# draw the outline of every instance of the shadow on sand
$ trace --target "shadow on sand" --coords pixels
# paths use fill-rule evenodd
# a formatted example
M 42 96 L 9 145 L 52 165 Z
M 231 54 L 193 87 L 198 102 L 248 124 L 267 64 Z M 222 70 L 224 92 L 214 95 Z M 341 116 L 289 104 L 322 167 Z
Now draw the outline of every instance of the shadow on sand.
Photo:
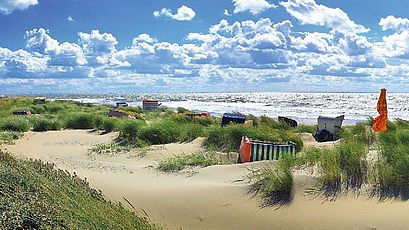
M 306 194 L 315 198 L 319 199 L 323 199 L 322 203 L 336 201 L 340 197 L 351 193 L 357 197 L 361 195 L 362 188 L 364 184 L 364 176 L 357 174 L 358 175 L 351 176 L 348 181 L 342 182 L 341 179 L 325 183 L 322 181 L 317 181 L 316 185 L 312 188 L 307 189 Z
M 408 201 L 409 199 L 409 186 L 404 187 L 388 186 L 376 186 L 370 190 L 369 196 L 372 198 L 376 198 L 381 202 L 387 200 Z
M 260 208 L 265 208 L 274 207 L 276 211 L 277 210 L 284 207 L 288 206 L 292 203 L 293 199 L 293 193 L 292 189 L 288 191 L 283 191 L 273 192 L 267 195 L 262 196 L 261 201 Z M 254 188 L 250 188 L 247 194 L 251 194 L 253 199 L 254 198 L 261 192 Z

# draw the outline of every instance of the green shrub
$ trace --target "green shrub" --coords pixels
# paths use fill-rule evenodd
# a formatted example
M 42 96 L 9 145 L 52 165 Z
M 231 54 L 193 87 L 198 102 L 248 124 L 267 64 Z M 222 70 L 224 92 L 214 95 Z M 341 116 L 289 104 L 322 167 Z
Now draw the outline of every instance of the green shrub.
M 31 104 L 30 109 L 33 112 L 31 113 L 38 114 L 43 114 L 47 112 L 47 111 L 44 105 L 32 105 Z
M 63 126 L 61 122 L 57 120 L 49 119 L 41 117 L 37 118 L 32 121 L 33 127 L 33 131 L 37 131 L 42 132 L 40 131 L 56 130 L 60 130 L 62 127 Z
M 176 111 L 177 109 L 177 113 L 186 113 L 191 112 L 187 109 L 182 107 L 177 107 Z
M 205 135 L 205 131 L 203 126 L 198 125 L 194 124 L 187 124 L 182 126 L 181 127 L 181 135 L 179 139 L 179 141 L 184 142 L 191 141 L 197 138 Z
M 46 109 L 48 113 L 58 113 L 66 109 L 64 106 L 65 105 L 60 104 L 56 102 L 51 102 L 46 104 L 45 105 L 45 109 Z
M 204 126 L 208 126 L 215 125 L 217 124 L 215 120 L 210 117 L 198 117 L 194 119 L 194 123 Z
M 98 129 L 99 130 L 104 129 L 104 121 L 107 119 L 100 115 L 94 115 L 92 118 L 92 120 L 94 128 Z
M 156 123 L 143 127 L 139 130 L 138 129 L 137 135 L 138 139 L 144 142 L 148 143 L 152 145 L 159 144 L 164 144 L 171 143 L 179 141 L 182 133 L 182 130 L 180 125 L 172 121 L 167 120 L 163 120 L 162 122 Z
M 124 139 L 129 142 L 134 143 L 136 142 L 138 132 L 144 124 L 144 122 L 140 120 L 125 120 L 120 127 L 120 137 Z
M 7 131 L 25 132 L 29 130 L 30 128 L 30 123 L 27 118 L 21 117 L 8 117 L 10 118 L 5 118 L 0 120 L 0 130 Z
M 285 123 L 279 122 L 270 117 L 266 116 L 262 115 L 264 116 L 260 116 L 259 126 L 260 125 L 262 125 L 267 126 L 273 129 L 284 130 L 288 130 L 293 128 Z
M 188 166 L 196 166 L 205 167 L 213 165 L 220 164 L 220 161 L 215 157 L 208 153 L 192 153 L 194 154 L 182 155 L 175 156 L 168 158 L 167 158 L 159 162 L 158 169 L 162 171 L 169 172 L 179 171 L 184 169 Z
M 87 113 L 81 113 L 83 112 L 79 113 L 74 113 L 66 115 L 68 116 L 68 117 L 66 121 L 66 128 L 79 129 L 91 129 L 96 128 L 95 121 L 95 119 L 96 115 Z
M 192 123 L 192 119 L 187 116 L 184 114 L 170 114 L 168 117 L 168 119 L 177 123 L 182 124 Z
M 115 118 L 106 118 L 105 120 L 104 118 L 103 125 L 103 130 L 107 133 L 115 131 L 117 128 L 117 123 Z

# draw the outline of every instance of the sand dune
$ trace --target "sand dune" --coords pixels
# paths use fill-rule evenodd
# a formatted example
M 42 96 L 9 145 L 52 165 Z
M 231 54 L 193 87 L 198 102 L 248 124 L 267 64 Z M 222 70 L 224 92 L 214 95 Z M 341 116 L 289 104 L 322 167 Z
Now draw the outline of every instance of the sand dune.
M 110 199 L 122 202 L 132 209 L 123 198 L 126 198 L 139 213 L 146 213 L 151 220 L 169 229 L 408 229 L 409 202 L 391 201 L 380 202 L 376 199 L 370 199 L 365 195 L 357 196 L 351 194 L 340 197 L 334 202 L 326 201 L 321 197 L 315 197 L 307 194 L 306 191 L 315 184 L 313 176 L 299 174 L 295 175 L 295 183 L 293 197 L 290 203 L 284 206 L 261 207 L 261 199 L 248 194 L 248 185 L 244 179 L 249 167 L 259 167 L 264 162 L 236 165 L 214 166 L 195 170 L 196 173 L 165 174 L 153 169 L 159 159 L 177 154 L 201 151 L 201 139 L 190 143 L 155 146 L 143 154 L 132 153 L 113 156 L 99 156 L 92 158 L 86 154 L 88 149 L 92 144 L 107 142 L 115 138 L 115 134 L 101 135 L 86 131 L 67 130 L 62 131 L 39 133 L 29 132 L 14 145 L 5 147 L 16 156 L 35 158 L 55 163 L 57 167 L 74 172 L 81 177 L 86 177 L 91 186 L 101 190 Z M 306 143 L 307 147 L 315 144 L 310 138 Z

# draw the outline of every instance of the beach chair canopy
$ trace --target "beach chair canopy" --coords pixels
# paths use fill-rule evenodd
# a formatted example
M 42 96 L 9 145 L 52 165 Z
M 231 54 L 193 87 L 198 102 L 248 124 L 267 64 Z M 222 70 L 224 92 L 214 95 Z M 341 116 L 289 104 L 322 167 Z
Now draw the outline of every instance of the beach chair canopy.
M 319 116 L 317 120 L 317 131 L 315 135 L 314 135 L 316 140 L 320 142 L 331 141 L 337 140 L 339 137 L 339 133 L 341 129 L 342 123 L 344 119 L 343 115 L 336 117 L 331 117 Z
M 158 100 L 156 100 L 144 99 L 142 102 L 143 106 L 143 110 L 146 111 L 153 111 L 157 110 L 160 105 Z
M 282 159 L 284 154 L 296 154 L 296 150 L 297 146 L 296 143 L 291 142 L 283 143 L 274 143 L 266 141 L 254 140 L 244 136 L 242 138 L 237 160 L 237 163 L 242 163 L 258 161 L 269 160 L 278 160 Z
M 245 122 L 246 118 L 246 116 L 241 114 L 225 113 L 223 115 L 222 122 L 222 126 L 228 125 L 228 124 L 232 123 L 243 124 Z
M 116 102 L 116 106 L 119 107 L 126 107 L 129 105 L 125 102 Z

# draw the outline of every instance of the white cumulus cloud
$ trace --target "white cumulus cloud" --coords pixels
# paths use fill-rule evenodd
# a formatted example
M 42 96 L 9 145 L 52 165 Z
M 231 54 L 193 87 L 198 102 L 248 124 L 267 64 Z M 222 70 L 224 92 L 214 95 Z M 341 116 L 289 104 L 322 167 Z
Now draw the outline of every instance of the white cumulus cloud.
M 162 8 L 160 11 L 154 11 L 153 14 L 156 17 L 162 17 L 162 16 L 170 18 L 174 20 L 183 21 L 189 21 L 193 19 L 196 15 L 195 11 L 191 8 L 188 7 L 184 5 L 183 5 L 179 8 L 178 9 L 176 14 L 173 14 L 171 10 L 166 8 Z
M 265 0 L 233 0 L 234 6 L 235 6 L 234 13 L 237 13 L 249 11 L 251 14 L 255 15 L 259 14 L 264 11 L 270 8 L 276 8 L 277 6 L 273 4 L 271 4 Z
M 342 10 L 338 8 L 331 8 L 321 4 L 317 4 L 314 0 L 289 0 L 286 2 L 279 3 L 285 8 L 287 12 L 298 20 L 299 20 L 301 24 L 307 24 L 314 25 L 325 26 L 331 29 L 335 29 L 343 31 L 353 32 L 358 33 L 368 32 L 370 30 L 362 26 L 357 24 L 349 18 L 349 16 Z
M 382 28 L 383 30 L 387 30 L 389 29 L 394 30 L 400 32 L 404 31 L 409 29 L 409 19 L 405 18 L 396 18 L 395 16 L 391 15 L 385 18 L 381 18 L 379 24 Z
M 37 5 L 38 4 L 38 0 L 0 0 L 0 13 L 7 15 L 11 14 L 14 10 L 24 10 L 31 6 Z

